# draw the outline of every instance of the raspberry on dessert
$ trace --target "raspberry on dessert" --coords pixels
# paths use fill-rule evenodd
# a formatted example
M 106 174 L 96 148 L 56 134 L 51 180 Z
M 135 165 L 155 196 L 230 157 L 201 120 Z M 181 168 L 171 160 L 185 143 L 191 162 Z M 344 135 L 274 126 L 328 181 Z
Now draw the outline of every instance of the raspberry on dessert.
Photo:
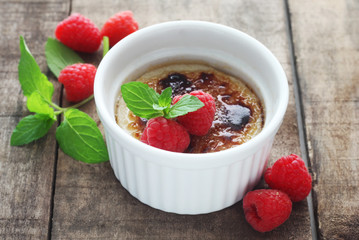
M 311 176 L 308 171 L 303 160 L 298 156 L 292 153 L 291 155 L 283 157 L 277 160 L 272 167 L 267 169 L 264 175 L 264 179 L 271 189 L 278 189 L 288 194 L 292 201 L 295 202 L 300 201 L 306 198 L 310 192 L 312 187 L 312 180 Z
M 188 113 L 184 116 L 180 116 L 177 118 L 178 122 L 184 126 L 190 134 L 198 136 L 203 136 L 207 134 L 212 125 L 214 118 L 216 109 L 215 104 L 213 97 L 209 94 L 202 91 L 194 91 L 189 93 L 190 95 L 195 96 L 202 102 L 204 103 L 204 106 L 197 110 L 198 111 Z M 175 96 L 173 99 L 173 104 L 177 103 L 184 95 L 180 96 Z
M 70 16 L 58 24 L 55 31 L 55 35 L 57 39 L 65 45 L 76 51 L 91 53 L 97 51 L 100 46 L 102 38 L 101 39 L 100 31 L 91 20 L 81 15 L 82 14 L 75 13 Z
M 93 94 L 94 82 L 95 75 L 97 70 L 94 65 L 90 64 L 77 63 L 77 64 L 70 65 L 66 67 L 61 71 L 58 79 L 64 86 L 66 94 L 66 99 L 71 102 L 78 102 L 85 99 Z
M 109 38 L 109 42 L 111 47 L 113 46 L 122 39 L 128 35 L 138 30 L 138 24 L 133 17 L 133 15 L 131 11 L 124 11 L 116 14 L 112 17 L 107 20 L 104 25 L 101 31 L 101 37 L 106 36 Z
M 292 210 L 292 203 L 288 195 L 283 192 L 278 190 L 266 189 L 261 189 L 259 190 L 255 190 L 247 193 L 243 200 L 243 207 L 246 219 L 249 224 L 256 230 L 260 232 L 265 232 L 270 231 L 284 223 L 289 217 Z
M 145 143 L 151 146 L 165 150 L 176 152 L 183 152 L 188 146 L 190 142 L 190 137 L 188 133 L 185 128 L 175 121 L 163 118 L 164 117 L 159 117 L 150 119 L 147 123 L 142 136 L 140 140 Z

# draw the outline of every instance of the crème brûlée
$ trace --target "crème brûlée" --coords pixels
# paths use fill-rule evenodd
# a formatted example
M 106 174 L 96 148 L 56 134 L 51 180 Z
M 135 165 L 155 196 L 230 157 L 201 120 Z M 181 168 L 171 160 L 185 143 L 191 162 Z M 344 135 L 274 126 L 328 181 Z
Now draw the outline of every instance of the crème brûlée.
M 184 64 L 173 64 L 156 68 L 147 72 L 135 80 L 148 84 L 152 88 L 159 93 L 168 87 L 172 87 L 172 96 L 181 95 L 197 90 L 201 90 L 212 95 L 216 104 L 216 111 L 213 123 L 208 133 L 204 136 L 191 136 L 191 142 L 185 153 L 204 153 L 220 151 L 234 147 L 246 142 L 255 136 L 262 130 L 264 123 L 264 107 L 259 98 L 250 87 L 249 87 L 240 79 L 224 73 L 209 66 L 202 64 L 182 63 Z M 139 140 L 146 125 L 147 120 L 136 116 L 129 110 L 120 94 L 119 95 L 116 104 L 115 115 L 117 124 L 135 138 Z

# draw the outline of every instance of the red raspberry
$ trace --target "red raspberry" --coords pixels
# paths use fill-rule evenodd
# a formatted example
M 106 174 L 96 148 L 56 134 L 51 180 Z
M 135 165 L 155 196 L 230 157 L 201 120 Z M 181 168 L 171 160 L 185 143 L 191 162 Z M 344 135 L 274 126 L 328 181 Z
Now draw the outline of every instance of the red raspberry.
M 141 141 L 151 146 L 170 151 L 177 152 L 183 152 L 188 146 L 190 142 L 190 138 L 188 133 L 185 128 L 175 121 L 163 118 L 164 117 L 158 117 L 149 120 L 146 125 L 146 127 L 141 138 Z
M 122 39 L 128 35 L 138 30 L 138 24 L 133 17 L 133 15 L 131 11 L 124 11 L 116 14 L 112 17 L 106 21 L 101 31 L 101 33 L 102 37 L 106 35 L 109 39 L 109 42 L 111 47 L 113 46 Z
M 55 37 L 59 40 L 65 45 L 76 51 L 91 53 L 97 51 L 101 43 L 102 39 L 101 40 L 100 30 L 96 27 L 92 21 L 85 17 L 80 14 L 75 13 L 64 20 L 57 25 L 55 32 Z
M 310 192 L 312 187 L 312 179 L 307 169 L 303 160 L 295 154 L 291 154 L 291 155 L 283 157 L 277 160 L 272 167 L 267 169 L 264 175 L 265 180 L 269 187 L 273 189 L 278 189 L 288 194 L 292 201 L 295 202 L 300 201 L 306 198 Z
M 66 99 L 71 102 L 78 102 L 85 99 L 93 94 L 93 88 L 95 75 L 97 70 L 95 66 L 91 64 L 86 64 L 79 63 L 71 65 L 64 68 L 60 73 L 58 80 L 64 85 L 66 93 Z
M 216 109 L 215 104 L 213 97 L 209 94 L 202 91 L 194 91 L 189 94 L 197 97 L 200 101 L 204 103 L 204 106 L 194 112 L 190 112 L 183 116 L 180 116 L 177 118 L 178 122 L 184 126 L 190 134 L 200 136 L 206 135 L 211 127 L 213 122 Z M 184 95 L 180 96 L 175 96 L 173 100 L 173 104 L 177 103 Z
M 292 203 L 288 195 L 278 190 L 266 189 L 259 190 L 255 190 L 247 193 L 243 200 L 243 207 L 246 219 L 249 224 L 256 230 L 260 232 L 265 232 L 270 231 L 284 223 L 289 217 L 292 210 Z

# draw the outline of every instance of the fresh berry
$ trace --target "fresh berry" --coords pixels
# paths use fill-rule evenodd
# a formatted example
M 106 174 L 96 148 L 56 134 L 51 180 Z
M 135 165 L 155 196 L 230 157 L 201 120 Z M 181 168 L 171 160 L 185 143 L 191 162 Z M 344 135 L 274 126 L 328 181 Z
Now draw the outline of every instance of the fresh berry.
M 101 43 L 102 37 L 101 39 L 100 31 L 94 24 L 91 20 L 81 15 L 82 14 L 75 13 L 64 20 L 57 25 L 55 32 L 55 37 L 59 40 L 65 45 L 76 51 L 91 53 L 97 51 Z
M 93 94 L 93 90 L 94 80 L 96 72 L 96 67 L 91 64 L 86 64 L 79 63 L 71 65 L 66 67 L 61 71 L 58 79 L 64 86 L 66 94 L 66 99 L 71 102 L 78 102 L 85 99 Z
M 162 117 L 158 117 L 149 120 L 146 125 L 146 127 L 140 140 L 145 143 L 154 147 L 170 151 L 177 152 L 183 152 L 188 146 L 190 142 L 190 137 L 188 133 L 182 125 L 173 120 L 166 119 Z
M 255 190 L 247 193 L 243 200 L 243 207 L 246 219 L 249 224 L 256 230 L 260 232 L 265 232 L 270 231 L 284 223 L 289 217 L 292 210 L 292 203 L 288 195 L 283 192 L 278 190 L 266 189 L 261 189 L 259 190 Z
M 180 116 L 177 118 L 179 123 L 183 125 L 187 130 L 190 134 L 200 136 L 206 135 L 211 127 L 213 122 L 216 109 L 215 104 L 213 97 L 209 94 L 202 91 L 194 91 L 189 94 L 197 97 L 200 101 L 204 103 L 204 106 L 194 112 L 187 113 L 186 115 Z M 177 103 L 184 95 L 180 96 L 175 96 L 173 100 L 173 104 Z
M 303 160 L 295 154 L 291 154 L 291 155 L 283 157 L 277 160 L 272 167 L 267 169 L 264 175 L 264 179 L 271 189 L 278 189 L 288 194 L 292 201 L 295 202 L 300 201 L 306 198 L 310 192 L 312 187 L 312 179 L 307 169 Z
M 131 11 L 124 11 L 116 14 L 112 17 L 107 20 L 104 25 L 101 31 L 101 33 L 102 37 L 106 35 L 109 39 L 109 42 L 111 47 L 113 46 L 122 39 L 128 35 L 138 30 L 138 24 L 133 17 L 133 15 Z

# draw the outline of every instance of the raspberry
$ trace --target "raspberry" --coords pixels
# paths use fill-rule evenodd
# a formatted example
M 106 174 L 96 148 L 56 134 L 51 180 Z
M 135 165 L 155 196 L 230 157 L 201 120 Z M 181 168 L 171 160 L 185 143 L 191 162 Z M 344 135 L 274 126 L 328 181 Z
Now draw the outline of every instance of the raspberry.
M 190 138 L 188 133 L 185 128 L 175 121 L 163 118 L 164 117 L 158 117 L 149 120 L 146 125 L 146 127 L 141 138 L 141 141 L 151 146 L 170 151 L 177 152 L 183 152 L 188 146 L 190 142 Z
M 78 102 L 85 99 L 93 94 L 93 90 L 94 80 L 96 72 L 96 67 L 91 64 L 86 64 L 79 63 L 71 65 L 64 68 L 60 73 L 58 80 L 64 85 L 66 94 L 66 99 L 71 102 Z
M 202 91 L 194 91 L 189 94 L 197 97 L 200 101 L 204 103 L 204 106 L 194 112 L 187 113 L 186 115 L 177 117 L 178 122 L 184 126 L 190 134 L 200 136 L 206 135 L 211 127 L 213 122 L 216 109 L 215 104 L 213 97 L 209 94 Z M 184 95 L 180 96 L 175 96 L 173 100 L 173 104 L 179 101 Z
M 124 11 L 116 14 L 112 17 L 107 20 L 104 25 L 101 31 L 101 33 L 102 37 L 106 35 L 109 39 L 109 42 L 111 47 L 113 46 L 122 39 L 128 35 L 138 30 L 138 24 L 133 17 L 133 15 L 131 11 Z
M 76 51 L 91 53 L 97 51 L 101 43 L 101 39 L 100 30 L 96 27 L 92 21 L 85 17 L 80 14 L 75 13 L 64 20 L 57 25 L 55 32 L 55 37 L 59 40 L 65 45 Z
M 287 194 L 278 190 L 266 189 L 262 189 L 260 190 L 255 190 L 247 193 L 243 200 L 243 207 L 246 219 L 249 224 L 256 230 L 260 232 L 265 232 L 270 231 L 284 223 L 289 217 L 292 210 L 292 203 L 290 199 Z
M 293 202 L 301 201 L 307 197 L 311 190 L 312 184 L 312 179 L 307 169 L 303 160 L 295 154 L 291 154 L 291 155 L 283 157 L 277 160 L 272 167 L 267 169 L 264 175 L 265 180 L 269 187 L 273 189 L 278 189 L 288 194 Z

